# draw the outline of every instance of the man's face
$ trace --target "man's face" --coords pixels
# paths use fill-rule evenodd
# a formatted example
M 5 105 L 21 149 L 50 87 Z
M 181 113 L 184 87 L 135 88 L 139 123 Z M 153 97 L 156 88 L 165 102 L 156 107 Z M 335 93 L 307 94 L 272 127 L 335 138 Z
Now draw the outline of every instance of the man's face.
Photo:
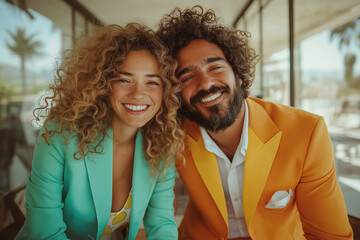
M 227 128 L 234 122 L 241 108 L 243 100 L 243 93 L 240 82 L 236 77 L 231 66 L 227 61 L 222 51 L 218 46 L 203 39 L 191 41 L 189 45 L 180 50 L 178 54 L 179 68 L 177 72 L 177 76 L 181 81 L 183 85 L 182 94 L 184 105 L 183 114 L 188 118 L 196 122 L 208 130 L 216 132 Z

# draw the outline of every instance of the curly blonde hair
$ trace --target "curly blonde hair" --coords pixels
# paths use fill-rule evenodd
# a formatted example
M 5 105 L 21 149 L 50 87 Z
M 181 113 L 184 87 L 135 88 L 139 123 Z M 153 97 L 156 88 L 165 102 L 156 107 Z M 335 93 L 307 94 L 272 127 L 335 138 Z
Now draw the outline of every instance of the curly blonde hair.
M 74 158 L 78 160 L 83 158 L 89 153 L 101 153 L 104 149 L 100 146 L 106 135 L 106 130 L 111 127 L 111 121 L 114 114 L 109 101 L 109 97 L 112 89 L 112 82 L 117 79 L 119 69 L 129 52 L 136 50 L 148 50 L 158 62 L 160 67 L 160 76 L 163 82 L 163 100 L 160 108 L 154 118 L 141 128 L 143 136 L 143 150 L 153 174 L 164 171 L 172 163 L 173 159 L 183 151 L 184 147 L 183 139 L 184 134 L 180 127 L 176 114 L 180 105 L 177 95 L 181 91 L 181 86 L 175 76 L 176 65 L 170 56 L 168 50 L 155 36 L 153 30 L 145 26 L 135 23 L 130 23 L 124 27 L 112 25 L 97 28 L 89 36 L 83 37 L 77 43 L 77 47 L 73 50 L 64 51 L 61 66 L 57 69 L 54 83 L 50 85 L 51 96 L 45 98 L 45 105 L 33 110 L 36 121 L 41 117 L 46 117 L 44 124 L 45 133 L 41 135 L 47 143 L 49 137 L 56 133 L 66 132 L 75 133 L 79 144 L 78 151 L 74 153 Z M 58 126 L 56 130 L 49 130 L 46 125 L 52 121 L 56 121 Z M 99 135 L 101 139 L 93 149 L 91 146 Z

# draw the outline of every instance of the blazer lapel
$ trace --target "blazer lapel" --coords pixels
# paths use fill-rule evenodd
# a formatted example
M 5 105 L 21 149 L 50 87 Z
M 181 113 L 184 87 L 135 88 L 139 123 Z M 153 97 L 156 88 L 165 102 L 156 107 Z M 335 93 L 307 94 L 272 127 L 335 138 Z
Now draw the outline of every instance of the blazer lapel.
M 143 151 L 143 146 L 141 130 L 139 130 L 137 134 L 136 141 L 134 157 L 133 173 L 132 182 L 132 202 L 131 207 L 130 226 L 128 239 L 135 239 L 137 233 L 139 229 L 147 207 L 148 202 L 154 187 L 156 180 L 154 177 L 150 179 L 151 170 L 149 167 L 148 162 L 145 158 Z
M 265 185 L 278 149 L 282 134 L 276 126 L 264 108 L 248 97 L 247 102 L 249 109 L 248 149 L 246 153 L 245 164 L 243 188 L 243 205 L 245 218 L 249 234 L 251 231 L 251 222 Z
M 189 147 L 196 167 L 202 179 L 212 198 L 216 204 L 227 226 L 228 226 L 228 220 L 226 204 L 220 175 L 216 158 L 215 154 L 207 151 L 204 145 L 203 139 L 200 132 L 198 126 L 193 123 L 188 121 L 184 126 L 184 129 L 189 133 L 188 139 Z
M 100 154 L 95 153 L 89 154 L 85 157 L 85 163 L 88 175 L 89 181 L 97 218 L 97 238 L 101 237 L 102 231 L 106 225 L 110 215 L 111 210 L 112 196 L 112 173 L 113 151 L 112 130 L 111 128 L 107 130 L 107 135 L 101 145 L 103 148 L 103 152 Z M 97 142 L 101 139 L 99 138 L 95 141 Z M 94 143 L 93 146 L 97 146 Z

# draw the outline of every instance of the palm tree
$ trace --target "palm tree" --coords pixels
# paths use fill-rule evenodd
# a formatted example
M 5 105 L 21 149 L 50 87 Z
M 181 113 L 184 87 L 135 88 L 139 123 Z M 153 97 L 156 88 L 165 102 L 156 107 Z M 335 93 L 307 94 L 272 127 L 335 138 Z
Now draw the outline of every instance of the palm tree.
M 354 46 L 360 47 L 360 17 L 352 21 L 333 29 L 330 34 L 330 40 L 337 38 L 339 38 L 339 49 L 341 50 L 342 47 L 348 48 L 353 40 L 354 42 Z M 353 71 L 354 73 L 354 65 L 356 61 L 356 55 L 350 52 L 346 53 L 344 58 L 345 72 L 344 77 L 348 87 L 360 88 L 360 76 L 354 76 Z
M 337 37 L 341 38 L 340 39 L 339 44 L 339 49 L 344 46 L 348 47 L 352 41 L 356 40 L 359 45 L 360 41 L 360 33 L 359 29 L 360 25 L 360 18 L 357 19 L 354 19 L 354 20 L 336 28 L 332 29 L 332 30 L 330 34 L 330 40 L 332 40 Z
M 8 48 L 15 54 L 19 56 L 20 57 L 21 65 L 21 71 L 22 89 L 22 93 L 25 94 L 27 89 L 26 86 L 26 75 L 25 62 L 32 57 L 37 55 L 41 55 L 41 53 L 38 49 L 44 44 L 40 41 L 36 40 L 34 40 L 36 33 L 29 35 L 31 36 L 26 36 L 25 29 L 21 28 L 17 28 L 15 33 L 8 31 L 7 31 L 11 37 L 13 41 L 13 43 L 12 44 L 6 43 Z

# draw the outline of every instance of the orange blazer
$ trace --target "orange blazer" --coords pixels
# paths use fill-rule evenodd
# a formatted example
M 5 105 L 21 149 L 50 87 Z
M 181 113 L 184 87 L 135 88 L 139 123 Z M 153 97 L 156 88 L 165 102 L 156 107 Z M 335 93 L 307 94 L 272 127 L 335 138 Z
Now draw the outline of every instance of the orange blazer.
M 322 117 L 291 107 L 276 104 L 257 99 L 247 98 L 249 112 L 248 147 L 246 154 L 243 187 L 243 206 L 248 232 L 253 240 L 324 239 L 328 240 L 353 239 L 353 234 L 348 219 L 344 199 L 336 178 L 332 145 L 326 126 Z M 187 146 L 184 152 L 185 162 L 179 158 L 176 163 L 178 171 L 188 191 L 190 198 L 185 214 L 179 229 L 179 239 L 227 239 L 228 231 L 228 221 L 226 205 L 218 167 L 215 155 L 205 149 L 203 141 L 198 125 L 193 122 L 185 121 L 184 128 L 187 133 Z M 274 193 L 280 190 L 290 191 L 294 192 L 285 208 L 275 209 L 264 208 Z

